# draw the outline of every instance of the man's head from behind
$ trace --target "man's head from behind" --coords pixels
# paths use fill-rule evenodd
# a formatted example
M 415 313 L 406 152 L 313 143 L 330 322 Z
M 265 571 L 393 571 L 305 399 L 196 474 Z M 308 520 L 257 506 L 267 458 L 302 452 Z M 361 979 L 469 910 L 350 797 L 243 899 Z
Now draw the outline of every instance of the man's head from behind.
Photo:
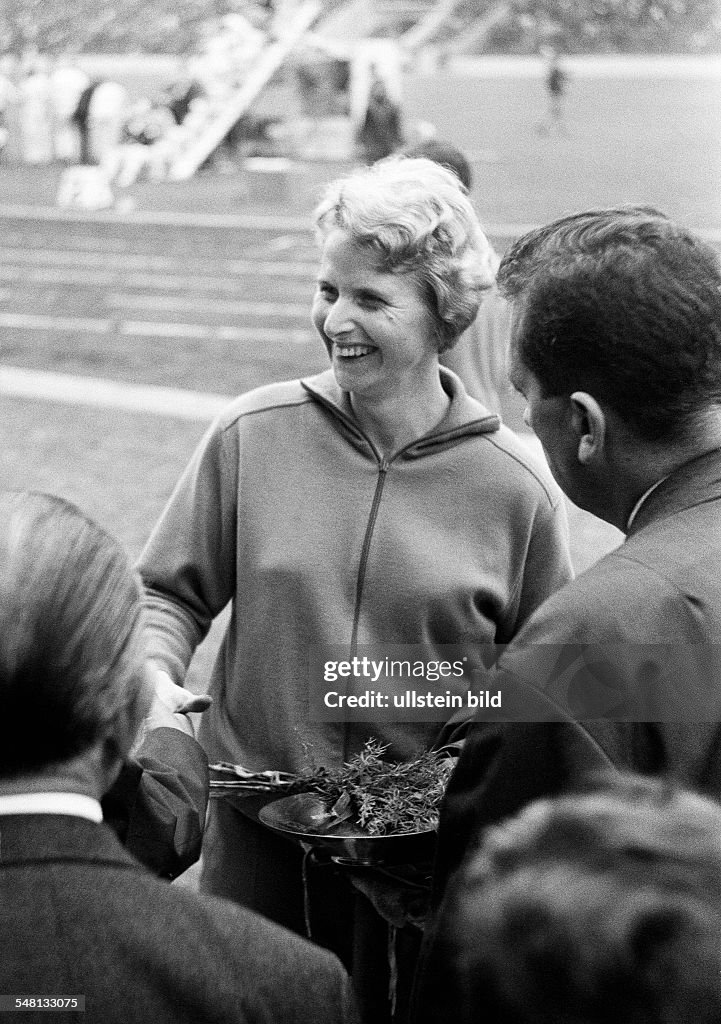
M 643 446 L 664 454 L 673 449 L 688 457 L 714 446 L 706 436 L 717 431 L 721 398 L 721 268 L 716 254 L 694 235 L 651 208 L 633 207 L 579 213 L 523 235 L 505 254 L 498 271 L 499 288 L 512 301 L 514 318 L 510 379 L 527 397 L 531 424 L 540 437 L 559 482 L 575 501 L 574 487 L 581 491 L 579 503 L 605 517 L 605 510 L 592 507 L 599 493 L 583 502 L 583 482 L 574 476 L 584 458 L 594 468 L 593 455 L 609 453 L 604 430 L 611 425 L 624 439 L 626 454 Z M 572 425 L 576 434 L 573 448 L 565 451 L 547 423 L 554 427 Z M 605 416 L 598 431 L 595 413 Z M 579 449 L 583 437 L 589 442 Z
M 104 743 L 118 759 L 126 753 L 147 707 L 140 586 L 119 543 L 72 505 L 49 495 L 17 492 L 0 495 L 0 707 L 0 779 L 43 773 Z
M 598 1024 L 716 1024 L 721 1013 L 721 808 L 709 801 L 658 782 L 628 776 L 596 792 L 535 803 L 510 822 L 491 830 L 482 849 L 468 860 L 448 894 L 441 921 L 441 947 L 463 1005 L 462 1024 Z

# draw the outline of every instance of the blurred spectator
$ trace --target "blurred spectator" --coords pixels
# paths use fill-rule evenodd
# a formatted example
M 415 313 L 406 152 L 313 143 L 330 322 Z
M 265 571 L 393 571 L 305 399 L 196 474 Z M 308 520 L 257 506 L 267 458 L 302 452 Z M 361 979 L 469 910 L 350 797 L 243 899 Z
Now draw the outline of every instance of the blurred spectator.
M 106 171 L 100 167 L 85 164 L 66 167 L 60 178 L 56 200 L 59 207 L 92 210 L 106 209 L 113 206 L 115 198 L 109 183 Z
M 6 152 L 10 140 L 11 128 L 14 119 L 13 114 L 18 94 L 13 80 L 15 67 L 15 63 L 12 57 L 6 56 L 0 59 L 0 158 Z
M 460 376 L 469 394 L 489 409 L 501 415 L 504 423 L 517 431 L 527 430 L 522 420 L 526 402 L 515 391 L 509 382 L 507 364 L 511 322 L 509 305 L 495 286 L 484 294 L 476 319 L 453 348 L 441 354 L 440 362 Z M 405 155 L 412 157 L 425 157 L 451 169 L 469 192 L 472 185 L 472 171 L 470 163 L 462 151 L 449 142 L 435 138 L 428 138 L 404 150 Z M 494 253 L 494 271 L 498 265 L 498 256 Z
M 173 115 L 166 103 L 145 99 L 141 99 L 132 106 L 123 125 L 121 139 L 125 142 L 149 146 L 163 139 L 176 123 Z
M 18 86 L 19 114 L 19 122 L 21 145 L 21 159 L 28 164 L 37 165 L 51 162 L 53 158 L 53 148 L 50 101 L 50 83 L 46 60 L 37 53 L 26 58 L 23 75 Z
M 90 162 L 100 164 L 108 152 L 120 143 L 128 108 L 128 93 L 124 86 L 117 82 L 106 80 L 98 83 L 89 98 L 87 131 Z
M 81 156 L 80 134 L 78 124 L 74 117 L 81 95 L 90 82 L 88 75 L 72 61 L 61 57 L 56 64 L 50 76 L 50 96 L 53 131 L 54 155 L 57 160 L 68 163 L 77 163 Z
M 91 158 L 89 128 L 89 118 L 90 104 L 95 91 L 101 83 L 97 79 L 88 83 L 80 94 L 74 111 L 71 120 L 77 127 L 80 139 L 80 163 L 86 165 L 91 163 Z
M 721 1016 L 721 808 L 715 803 L 661 781 L 623 775 L 597 791 L 533 803 L 515 818 L 490 830 L 481 849 L 466 862 L 447 895 L 439 917 L 439 960 L 433 965 L 443 994 L 433 1024 L 561 1024 L 717 1024 Z
M 396 151 L 403 143 L 400 107 L 390 95 L 386 85 L 376 68 L 371 68 L 371 82 L 365 114 L 358 130 L 357 139 L 365 163 L 370 165 Z
M 544 80 L 548 103 L 547 119 L 539 125 L 539 133 L 544 134 L 556 133 L 561 135 L 566 133 L 564 118 L 565 96 L 568 76 L 561 63 L 559 54 L 555 49 L 551 48 L 544 52 L 547 60 L 547 67 Z
M 205 92 L 201 83 L 191 76 L 187 74 L 170 85 L 165 92 L 164 101 L 177 125 L 182 125 L 196 102 L 204 97 Z
M 125 189 L 134 183 L 145 169 L 150 178 L 156 180 L 164 179 L 172 153 L 171 135 L 177 127 L 170 109 L 163 103 L 143 98 L 132 106 L 123 125 L 120 144 L 106 150 L 100 163 L 109 182 Z

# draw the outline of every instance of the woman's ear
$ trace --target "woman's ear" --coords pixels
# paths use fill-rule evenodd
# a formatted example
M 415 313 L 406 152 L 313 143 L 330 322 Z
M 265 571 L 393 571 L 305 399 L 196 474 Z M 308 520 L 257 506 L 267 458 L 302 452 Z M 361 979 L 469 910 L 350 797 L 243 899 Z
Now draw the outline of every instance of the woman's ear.
M 606 439 L 606 416 L 600 405 L 592 396 L 585 392 L 574 392 L 570 397 L 572 409 L 572 426 L 577 438 L 577 459 L 583 465 L 588 465 L 595 461 L 604 451 Z

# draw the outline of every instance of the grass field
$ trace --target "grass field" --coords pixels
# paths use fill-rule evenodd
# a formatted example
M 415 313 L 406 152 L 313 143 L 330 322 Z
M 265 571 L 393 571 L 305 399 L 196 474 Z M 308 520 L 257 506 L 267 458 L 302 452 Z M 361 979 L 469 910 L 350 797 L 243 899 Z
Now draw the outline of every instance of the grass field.
M 34 489 L 56 493 L 77 504 L 123 540 L 133 558 L 137 557 L 156 519 L 204 429 L 203 425 L 172 419 L 13 399 L 2 399 L 2 449 L 0 453 L 3 487 L 11 489 Z M 219 623 L 196 658 L 187 685 L 197 691 L 203 690 L 221 631 Z

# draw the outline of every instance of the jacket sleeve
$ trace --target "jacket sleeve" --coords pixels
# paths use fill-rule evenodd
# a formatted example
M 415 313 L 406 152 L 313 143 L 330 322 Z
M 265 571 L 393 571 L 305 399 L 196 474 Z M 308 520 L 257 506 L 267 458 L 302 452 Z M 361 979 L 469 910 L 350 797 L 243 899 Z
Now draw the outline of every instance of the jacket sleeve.
M 544 602 L 572 579 L 573 575 L 569 546 L 568 521 L 564 502 L 559 491 L 554 502 L 544 502 L 538 506 L 532 525 L 522 572 L 505 613 L 500 638 L 501 642 L 510 642 L 533 614 Z
M 228 901 L 208 897 L 204 902 L 205 909 L 212 915 L 212 928 L 228 945 L 232 959 L 227 959 L 231 974 L 235 962 L 235 975 L 245 992 L 239 1020 L 285 1024 L 361 1024 L 361 1018 L 348 974 L 335 955 L 267 919 Z M 222 951 L 224 943 L 216 940 L 217 948 Z
M 495 688 L 495 677 L 488 669 L 507 653 L 519 647 L 518 640 L 528 632 L 528 624 L 540 618 L 545 621 L 544 612 L 551 602 L 573 578 L 568 539 L 568 523 L 564 500 L 559 490 L 554 483 L 547 494 L 535 505 L 535 516 L 522 520 L 524 535 L 517 538 L 517 555 L 519 559 L 519 568 L 511 595 L 498 621 L 496 641 L 497 645 L 493 653 L 487 645 L 476 651 L 469 649 L 466 674 L 473 688 Z M 450 717 L 432 745 L 437 749 L 446 747 L 459 749 L 475 716 L 474 710 L 462 709 Z
M 434 899 L 440 898 L 450 877 L 470 850 L 479 843 L 486 828 L 516 813 L 532 800 L 557 795 L 579 783 L 590 774 L 613 768 L 618 760 L 582 723 L 565 720 L 500 723 L 474 723 L 466 737 L 460 757 L 447 788 L 440 820 L 434 879 Z M 610 732 L 617 723 L 607 723 Z M 619 730 L 631 728 L 618 723 Z
M 141 556 L 138 567 L 146 592 L 146 601 L 149 657 L 161 663 L 180 686 L 195 649 L 207 633 L 214 618 L 232 598 L 235 592 L 236 526 L 238 462 L 236 433 L 216 422 L 203 439 L 176 487 Z
M 175 878 L 199 859 L 209 792 L 209 772 L 205 752 L 193 738 L 176 729 L 160 728 L 150 732 L 133 758 L 126 762 L 119 777 L 102 802 L 104 818 L 114 830 L 128 851 L 156 875 L 169 879 Z

